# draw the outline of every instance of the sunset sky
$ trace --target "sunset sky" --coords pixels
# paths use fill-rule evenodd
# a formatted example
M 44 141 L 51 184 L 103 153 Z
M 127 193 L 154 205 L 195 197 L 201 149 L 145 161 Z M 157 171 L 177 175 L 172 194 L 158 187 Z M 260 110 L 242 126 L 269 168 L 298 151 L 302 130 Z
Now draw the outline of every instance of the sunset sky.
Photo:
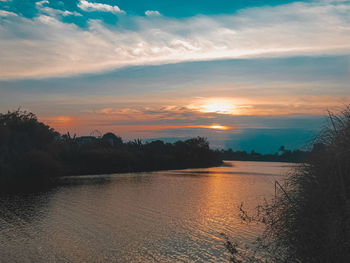
M 0 0 L 0 111 L 4 112 L 21 107 L 37 114 L 39 118 L 59 131 L 88 135 L 94 128 L 104 132 L 112 131 L 127 140 L 137 138 L 147 139 L 164 138 L 169 141 L 197 136 L 206 136 L 214 147 L 274 152 L 282 144 L 289 148 L 297 148 L 308 143 L 324 122 L 327 109 L 336 110 L 350 102 L 350 1 L 332 0 L 299 1 L 225 0 L 208 1 L 188 0 L 169 1 L 163 0 L 60 0 Z

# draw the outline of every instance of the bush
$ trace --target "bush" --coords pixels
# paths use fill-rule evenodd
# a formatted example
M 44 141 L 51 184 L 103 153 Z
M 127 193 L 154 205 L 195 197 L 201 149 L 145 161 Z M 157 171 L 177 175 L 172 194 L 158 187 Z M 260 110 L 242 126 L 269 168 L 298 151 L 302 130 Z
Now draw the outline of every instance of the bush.
M 0 182 L 3 187 L 8 183 L 12 185 L 20 184 L 22 186 L 26 186 L 31 185 L 27 182 L 36 182 L 40 181 L 44 182 L 44 178 L 46 179 L 60 172 L 60 166 L 57 160 L 56 161 L 48 150 L 49 146 L 54 143 L 59 134 L 48 126 L 38 121 L 35 115 L 25 111 L 18 110 L 4 114 L 0 114 Z
M 249 222 L 259 222 L 265 225 L 265 232 L 257 239 L 257 243 L 251 246 L 251 251 L 242 253 L 237 250 L 229 250 L 232 255 L 231 262 L 288 262 L 327 263 L 331 262 L 344 263 L 349 262 L 350 256 L 350 110 L 348 106 L 339 116 L 329 113 L 329 125 L 323 129 L 316 142 L 307 162 L 298 166 L 291 174 L 289 178 L 283 185 L 274 200 L 258 207 L 256 215 L 250 216 L 241 208 L 242 220 Z M 227 248 L 233 242 L 227 241 Z

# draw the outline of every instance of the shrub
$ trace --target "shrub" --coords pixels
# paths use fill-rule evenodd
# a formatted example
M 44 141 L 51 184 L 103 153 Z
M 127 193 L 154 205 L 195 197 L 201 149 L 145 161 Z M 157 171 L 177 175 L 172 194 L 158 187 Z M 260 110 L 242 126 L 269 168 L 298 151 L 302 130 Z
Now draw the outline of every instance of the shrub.
M 337 116 L 331 113 L 329 115 L 329 124 L 321 132 L 315 143 L 307 162 L 298 166 L 280 188 L 276 197 L 271 201 L 259 206 L 255 215 L 250 217 L 242 208 L 241 215 L 243 220 L 249 222 L 256 222 L 263 223 L 265 227 L 264 233 L 257 239 L 257 243 L 251 246 L 251 251 L 242 253 L 237 249 L 229 251 L 233 254 L 231 261 L 235 262 L 243 258 L 245 262 L 288 262 L 327 263 L 331 262 L 344 263 L 349 262 L 350 256 L 350 107 L 347 108 Z M 232 243 L 227 239 L 228 244 Z

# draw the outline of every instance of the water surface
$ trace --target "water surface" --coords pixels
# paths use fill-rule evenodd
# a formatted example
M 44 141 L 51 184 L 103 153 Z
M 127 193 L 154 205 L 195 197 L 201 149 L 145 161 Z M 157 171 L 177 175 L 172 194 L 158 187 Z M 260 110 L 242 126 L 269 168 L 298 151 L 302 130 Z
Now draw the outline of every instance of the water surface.
M 270 198 L 274 192 L 274 181 L 283 179 L 291 165 L 280 163 L 254 162 L 226 162 L 226 166 L 202 169 L 196 169 L 98 176 L 79 177 L 71 178 L 65 185 L 44 193 L 0 197 L 0 262 L 135 262 L 227 262 L 228 255 L 224 247 L 223 233 L 242 243 L 253 239 L 259 231 L 259 227 L 242 224 L 238 216 L 239 205 L 243 202 L 247 209 L 252 209 L 265 198 Z

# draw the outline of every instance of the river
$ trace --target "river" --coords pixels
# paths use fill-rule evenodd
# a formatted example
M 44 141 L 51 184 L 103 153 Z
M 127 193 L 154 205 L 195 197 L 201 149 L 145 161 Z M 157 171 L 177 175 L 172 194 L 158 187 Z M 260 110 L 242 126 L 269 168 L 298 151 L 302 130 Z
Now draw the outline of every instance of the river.
M 260 231 L 260 227 L 243 225 L 238 215 L 241 202 L 249 212 L 260 202 L 274 195 L 274 180 L 283 180 L 292 165 L 283 163 L 253 162 L 232 162 L 226 161 L 224 166 L 210 168 L 93 176 L 75 177 L 64 180 L 64 185 L 41 193 L 5 196 L 0 197 L 0 262 L 17 262 L 21 263 L 32 262 L 136 262 L 228 262 L 228 255 L 224 247 L 223 233 L 242 244 L 253 240 Z

